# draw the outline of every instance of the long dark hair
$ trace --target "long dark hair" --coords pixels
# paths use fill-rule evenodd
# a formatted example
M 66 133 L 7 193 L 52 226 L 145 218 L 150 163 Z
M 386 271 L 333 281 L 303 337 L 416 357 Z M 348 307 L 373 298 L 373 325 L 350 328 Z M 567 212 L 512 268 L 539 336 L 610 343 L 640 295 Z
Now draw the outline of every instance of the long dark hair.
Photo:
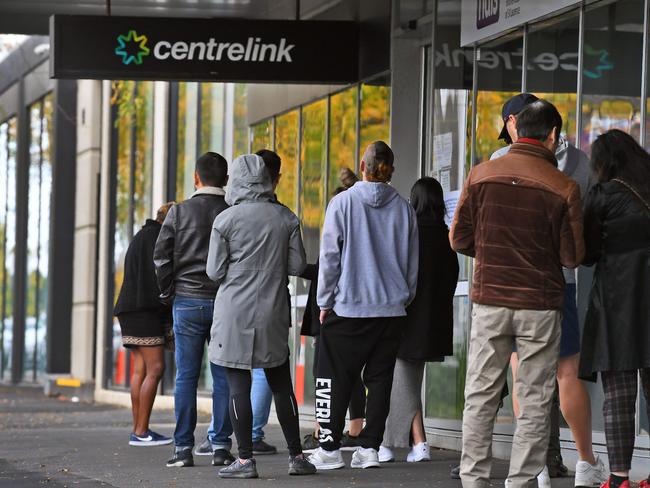
M 598 137 L 592 146 L 591 165 L 592 171 L 598 182 L 603 183 L 618 177 L 630 185 L 646 199 L 650 199 L 650 156 L 629 134 L 617 129 L 612 129 Z
M 446 213 L 442 187 L 438 181 L 432 177 L 423 177 L 415 182 L 412 188 L 410 196 L 410 202 L 419 218 L 431 218 L 438 223 L 443 224 Z

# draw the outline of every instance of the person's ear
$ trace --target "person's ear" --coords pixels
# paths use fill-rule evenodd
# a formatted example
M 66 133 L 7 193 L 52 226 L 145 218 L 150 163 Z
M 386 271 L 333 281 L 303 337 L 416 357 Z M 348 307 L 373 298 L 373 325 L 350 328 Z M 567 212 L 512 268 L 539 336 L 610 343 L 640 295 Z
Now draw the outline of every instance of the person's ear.
M 548 137 L 549 142 L 553 144 L 554 145 L 556 145 L 558 141 L 557 127 L 553 127 Z
M 194 184 L 195 188 L 198 188 L 200 185 L 201 187 L 201 181 L 197 172 L 195 170 L 194 175 Z
M 362 174 L 365 173 L 366 165 L 364 160 L 361 160 L 360 167 L 360 171 Z
M 227 186 L 229 179 L 229 175 L 226 175 L 224 181 L 223 187 Z

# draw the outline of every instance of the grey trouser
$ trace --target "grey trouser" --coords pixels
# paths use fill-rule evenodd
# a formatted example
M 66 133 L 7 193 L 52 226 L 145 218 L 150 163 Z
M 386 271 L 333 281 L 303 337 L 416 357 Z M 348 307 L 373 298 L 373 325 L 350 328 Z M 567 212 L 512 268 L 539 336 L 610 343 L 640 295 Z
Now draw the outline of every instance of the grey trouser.
M 519 366 L 515 386 L 520 403 L 520 411 L 513 439 L 509 474 L 505 487 L 520 488 L 537 488 L 536 477 L 545 466 L 550 430 L 550 412 L 555 386 L 561 331 L 561 312 L 554 310 L 518 310 L 502 307 L 474 304 L 472 312 L 472 322 L 465 391 L 465 405 L 463 417 L 463 446 L 460 474 L 463 488 L 487 488 L 490 484 L 492 434 L 502 389 L 505 384 L 513 340 L 516 344 L 519 360 Z

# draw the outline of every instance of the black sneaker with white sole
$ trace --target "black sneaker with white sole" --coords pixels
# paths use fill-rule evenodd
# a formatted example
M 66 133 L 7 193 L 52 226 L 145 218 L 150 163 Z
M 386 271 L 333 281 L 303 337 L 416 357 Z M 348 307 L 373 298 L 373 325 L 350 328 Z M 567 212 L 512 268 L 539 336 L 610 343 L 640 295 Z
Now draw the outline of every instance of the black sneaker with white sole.
M 236 459 L 228 450 L 224 449 L 218 449 L 213 452 L 212 466 L 229 466 Z
M 193 456 L 191 448 L 188 448 L 174 453 L 173 457 L 167 461 L 166 466 L 169 467 L 189 467 L 194 466 Z
M 219 471 L 219 478 L 244 479 L 258 478 L 258 473 L 256 469 L 256 460 L 251 458 L 252 459 L 243 460 L 237 459 L 227 467 L 223 468 Z
M 265 441 L 261 439 L 257 441 L 254 441 L 252 445 L 253 447 L 253 455 L 271 455 L 277 453 L 277 448 L 265 442 Z
M 318 437 L 313 433 L 305 435 L 303 440 L 302 447 L 304 453 L 312 453 L 319 448 L 319 442 Z
M 296 456 L 290 456 L 289 460 L 289 464 L 288 475 L 309 475 L 316 474 L 317 470 L 316 467 L 305 458 L 304 453 Z

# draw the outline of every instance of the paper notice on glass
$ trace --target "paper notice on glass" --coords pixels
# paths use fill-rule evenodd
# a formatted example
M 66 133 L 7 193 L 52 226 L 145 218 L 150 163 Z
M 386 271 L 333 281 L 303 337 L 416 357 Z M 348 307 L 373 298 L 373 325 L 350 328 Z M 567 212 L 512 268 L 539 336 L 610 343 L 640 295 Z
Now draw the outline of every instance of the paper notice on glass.
M 451 168 L 447 167 L 439 171 L 439 182 L 442 188 L 444 193 L 450 192 L 451 188 Z
M 434 136 L 434 162 L 437 168 L 444 168 L 452 165 L 453 143 L 452 132 L 449 132 Z
M 449 192 L 444 192 L 444 199 L 446 210 L 445 221 L 447 226 L 451 226 L 451 223 L 453 219 L 457 205 L 460 195 L 460 191 L 453 191 Z

